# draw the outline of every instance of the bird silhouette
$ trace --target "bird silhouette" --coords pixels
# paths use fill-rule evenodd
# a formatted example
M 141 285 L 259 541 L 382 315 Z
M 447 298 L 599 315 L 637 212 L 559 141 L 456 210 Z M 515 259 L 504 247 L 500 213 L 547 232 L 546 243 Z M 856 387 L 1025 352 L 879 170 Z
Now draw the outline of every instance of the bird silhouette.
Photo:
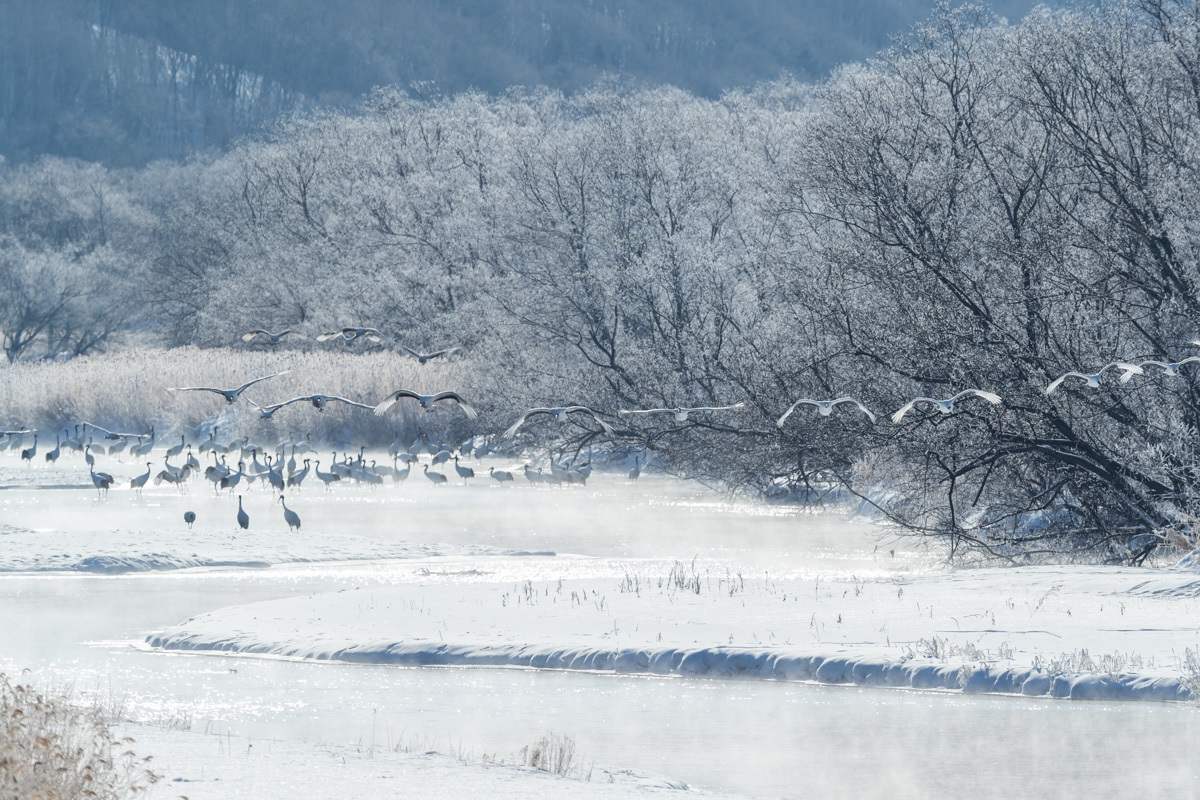
M 1147 365 L 1159 367 L 1163 369 L 1165 374 L 1170 377 L 1178 377 L 1180 367 L 1190 363 L 1200 363 L 1200 356 L 1192 356 L 1183 359 L 1177 362 L 1165 362 L 1157 360 L 1148 360 L 1140 362 L 1138 366 L 1144 369 Z M 1121 384 L 1129 381 L 1135 373 L 1127 372 L 1120 379 Z
M 249 528 L 250 519 L 248 513 L 243 509 L 242 500 L 242 495 L 238 495 L 239 507 L 237 514 L 237 520 L 239 527 L 245 530 Z
M 323 342 L 340 336 L 345 342 L 351 342 L 361 337 L 377 343 L 381 341 L 380 332 L 378 329 L 365 327 L 344 327 L 344 328 L 330 332 L 323 333 L 317 336 L 317 342 Z
M 145 473 L 134 477 L 130 482 L 130 488 L 134 490 L 140 494 L 141 491 L 149 479 L 152 473 L 151 462 L 147 462 L 146 465 L 147 469 Z
M 301 527 L 301 522 L 298 514 L 286 506 L 284 495 L 279 495 L 278 502 L 282 505 L 284 518 L 289 527 L 289 530 L 299 530 Z
M 837 405 L 850 403 L 854 405 L 870 419 L 872 423 L 876 422 L 876 417 L 868 408 L 855 398 L 849 397 L 842 397 L 831 400 L 816 400 L 804 398 L 797 400 L 777 421 L 777 427 L 782 428 L 790 415 L 801 405 L 811 405 L 817 408 L 820 415 L 827 417 L 831 415 L 833 410 Z
M 1074 371 L 1068 372 L 1058 377 L 1046 388 L 1046 395 L 1053 394 L 1067 378 L 1076 378 L 1086 381 L 1086 385 L 1091 388 L 1100 388 L 1100 382 L 1105 374 L 1112 369 L 1117 369 L 1123 372 L 1119 382 L 1125 384 L 1136 374 L 1141 374 L 1145 371 L 1140 366 L 1124 362 L 1111 362 L 1103 367 L 1097 372 L 1093 374 L 1087 374 Z
M 631 481 L 637 481 L 640 477 L 642 468 L 645 462 L 639 461 L 638 455 L 634 455 L 634 465 L 628 474 L 628 479 Z
M 456 472 L 464 481 L 469 478 L 475 478 L 475 471 L 470 467 L 460 465 L 458 455 L 453 458 Z
M 739 402 L 735 404 L 718 407 L 689 407 L 642 409 L 628 410 L 622 409 L 617 412 L 622 415 L 645 414 L 671 414 L 676 422 L 682 423 L 687 421 L 690 414 L 701 412 L 714 412 L 739 409 L 745 406 L 745 402 Z
M 302 402 L 308 402 L 319 411 L 324 411 L 329 402 L 338 402 L 352 407 L 370 410 L 376 408 L 370 405 L 353 401 L 343 397 L 320 394 L 313 394 L 294 398 L 278 403 L 263 406 L 247 397 L 248 402 L 260 411 L 262 417 L 267 418 L 271 417 L 273 413 L 286 406 Z
M 38 434 L 35 432 L 33 444 L 30 448 L 25 449 L 21 451 L 21 459 L 31 465 L 33 457 L 37 454 L 37 450 Z
M 61 452 L 61 445 L 59 437 L 56 434 L 56 445 L 54 449 L 45 453 L 45 461 L 48 463 L 52 463 L 56 462 Z
M 476 411 L 457 393 L 453 391 L 444 391 L 431 395 L 423 395 L 407 389 L 401 389 L 391 393 L 375 406 L 374 411 L 375 415 L 383 415 L 400 399 L 405 397 L 418 400 L 421 406 L 428 411 L 432 409 L 434 403 L 445 401 L 451 401 L 458 404 L 468 418 L 473 419 L 477 417 Z
M 966 397 L 975 396 L 981 398 L 994 405 L 1001 404 L 1001 398 L 993 393 L 977 389 L 969 389 L 961 392 L 948 399 L 942 400 L 925 397 L 917 397 L 907 403 L 892 415 L 892 423 L 899 423 L 907 413 L 919 403 L 931 404 L 937 407 L 938 411 L 943 414 L 951 413 L 955 402 Z
M 264 329 L 255 329 L 243 334 L 242 339 L 244 342 L 248 342 L 261 335 L 266 337 L 271 344 L 276 344 L 284 337 L 288 335 L 293 335 L 302 340 L 307 339 L 307 336 L 301 332 L 291 329 L 287 329 L 277 333 L 272 333 Z
M 113 476 L 107 473 L 97 472 L 92 467 L 88 467 L 93 484 L 97 490 L 98 496 L 102 490 L 106 495 L 114 480 Z
M 450 354 L 461 349 L 460 347 L 452 347 L 428 353 L 417 351 L 405 345 L 401 344 L 401 348 L 416 358 L 421 365 L 426 364 L 429 360 Z
M 502 438 L 508 439 L 513 437 L 524 423 L 531 417 L 544 414 L 551 414 L 560 422 L 566 421 L 568 414 L 585 414 L 591 417 L 601 426 L 605 433 L 611 435 L 615 432 L 611 425 L 601 418 L 598 413 L 585 406 L 576 405 L 564 407 L 540 407 L 527 410 L 519 419 L 502 434 Z
M 281 372 L 257 378 L 252 380 L 233 389 L 223 389 L 211 387 L 169 387 L 166 391 L 204 391 L 218 394 L 223 396 L 227 402 L 232 404 L 247 388 L 263 381 L 289 373 L 290 369 Z

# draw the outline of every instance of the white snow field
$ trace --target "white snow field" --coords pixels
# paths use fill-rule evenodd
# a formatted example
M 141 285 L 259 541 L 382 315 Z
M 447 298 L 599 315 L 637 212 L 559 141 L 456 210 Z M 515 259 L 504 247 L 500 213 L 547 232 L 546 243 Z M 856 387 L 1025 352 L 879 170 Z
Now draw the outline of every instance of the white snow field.
M 708 792 L 650 773 L 580 762 L 566 776 L 512 762 L 492 761 L 492 754 L 451 754 L 409 748 L 408 744 L 324 744 L 164 729 L 126 723 L 120 734 L 134 739 L 133 746 L 155 754 L 150 766 L 162 779 L 151 792 L 158 796 L 184 796 L 191 800 L 259 800 L 265 797 L 298 798 L 453 798 L 486 797 L 502 800 L 567 797 L 583 800 L 621 800 L 643 798 L 721 797 L 736 800 L 736 795 Z
M 484 582 L 485 577 L 431 574 L 400 585 L 348 590 L 231 607 L 201 615 L 146 638 L 153 647 L 398 665 L 506 666 L 724 678 L 793 680 L 1084 699 L 1187 700 L 1200 677 L 1195 651 L 1200 650 L 1200 576 L 1185 572 L 1147 575 L 1145 571 L 1068 567 L 968 571 L 939 575 L 851 580 L 741 574 L 715 562 L 604 565 L 625 572 L 596 578 L 594 564 L 539 563 L 523 583 Z
M 1184 698 L 1196 679 L 1193 654 L 1200 643 L 1200 577 L 1193 570 L 1063 567 L 954 571 L 870 525 L 786 507 L 730 502 L 695 485 L 664 478 L 594 475 L 587 488 L 414 482 L 377 488 L 309 486 L 286 501 L 303 519 L 302 532 L 288 532 L 274 494 L 256 485 L 243 492 L 251 530 L 236 529 L 237 500 L 195 481 L 185 495 L 165 486 L 144 491 L 43 488 L 71 484 L 63 468 L 37 465 L 0 494 L 0 672 L 120 698 L 139 744 L 166 778 L 154 791 L 160 797 L 676 797 L 699 790 L 771 797 L 1063 797 L 1189 796 L 1200 787 L 1200 766 L 1179 753 L 1200 734 L 1200 716 Z M 584 773 L 564 778 L 513 765 L 519 751 L 550 731 L 575 737 Z M 161 720 L 188 719 L 191 731 L 160 730 Z M 141 473 L 139 464 L 107 462 L 109 472 Z M 194 531 L 180 525 L 184 509 L 198 513 Z

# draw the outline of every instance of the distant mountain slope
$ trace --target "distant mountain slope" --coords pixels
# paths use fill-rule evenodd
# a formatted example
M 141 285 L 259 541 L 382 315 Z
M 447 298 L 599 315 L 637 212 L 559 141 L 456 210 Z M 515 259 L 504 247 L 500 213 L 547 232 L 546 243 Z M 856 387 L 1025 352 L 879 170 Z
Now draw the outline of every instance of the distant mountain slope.
M 160 0 L 0 0 L 0 153 L 17 161 L 48 152 L 125 165 L 217 147 L 300 103 L 346 104 L 377 85 L 428 82 L 447 93 L 473 88 L 495 93 L 513 85 L 545 85 L 570 92 L 611 71 L 651 84 L 668 83 L 705 96 L 775 77 L 786 70 L 803 79 L 819 78 L 837 64 L 866 58 L 932 10 L 933 0 L 455 0 L 213 0 L 203 3 L 165 3 Z M 1035 5 L 1031 0 L 999 0 L 991 5 L 999 14 L 1017 19 Z

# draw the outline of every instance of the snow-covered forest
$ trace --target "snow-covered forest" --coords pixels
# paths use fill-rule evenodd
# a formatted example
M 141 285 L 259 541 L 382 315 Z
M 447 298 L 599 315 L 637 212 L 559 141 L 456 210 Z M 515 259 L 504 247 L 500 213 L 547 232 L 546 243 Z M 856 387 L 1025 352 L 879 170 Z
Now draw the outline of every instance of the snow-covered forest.
M 683 0 L 352 0 L 324 4 L 295 0 L 212 0 L 201 7 L 150 0 L 0 0 L 0 153 L 22 161 L 45 153 L 125 166 L 219 149 L 284 112 L 323 107 L 350 107 L 375 86 L 415 87 L 416 92 L 505 91 L 514 86 L 543 86 L 574 93 L 609 72 L 649 85 L 673 85 L 709 98 L 786 73 L 806 81 L 822 78 L 837 64 L 862 60 L 888 45 L 889 37 L 927 16 L 937 0 L 759 0 L 753 3 Z M 990 7 L 1015 20 L 1029 11 L 1034 0 L 995 0 Z
M 1200 735 L 1200 111 L 1200 0 L 999 0 L 988 7 L 960 0 L 212 0 L 0 0 L 0 799 L 546 798 L 847 797 L 894 800 L 1038 798 L 1197 796 L 1200 765 L 1178 749 Z
M 250 327 L 372 325 L 410 346 L 464 348 L 455 384 L 482 412 L 465 434 L 496 434 L 527 406 L 582 403 L 610 417 L 618 444 L 647 450 L 670 469 L 740 488 L 810 500 L 847 491 L 911 530 L 945 537 L 962 557 L 1009 558 L 1054 552 L 1138 563 L 1160 546 L 1195 543 L 1198 392 L 1187 365 L 1174 376 L 1151 366 L 1124 385 L 1110 376 L 1099 390 L 1068 384 L 1051 396 L 1045 388 L 1066 370 L 1092 371 L 1114 360 L 1177 360 L 1195 354 L 1199 297 L 1200 17 L 1193 2 L 1146 0 L 1085 11 L 1039 11 L 1011 26 L 976 8 L 944 9 L 879 57 L 811 85 L 783 79 L 713 98 L 604 80 L 570 96 L 546 90 L 418 96 L 379 88 L 352 111 L 299 115 L 214 157 L 127 170 L 56 158 L 0 165 L 0 326 L 9 362 L 64 358 L 135 346 L 230 346 Z M 962 402 L 950 416 L 920 411 L 893 425 L 886 416 L 917 394 L 943 398 L 969 387 L 997 392 L 1002 405 Z M 620 408 L 736 404 L 741 412 L 672 426 L 657 418 L 616 415 Z M 826 418 L 802 407 L 779 428 L 775 422 L 796 398 L 854 396 L 879 415 L 878 424 L 844 406 Z M 609 441 L 585 422 L 549 433 L 572 447 Z

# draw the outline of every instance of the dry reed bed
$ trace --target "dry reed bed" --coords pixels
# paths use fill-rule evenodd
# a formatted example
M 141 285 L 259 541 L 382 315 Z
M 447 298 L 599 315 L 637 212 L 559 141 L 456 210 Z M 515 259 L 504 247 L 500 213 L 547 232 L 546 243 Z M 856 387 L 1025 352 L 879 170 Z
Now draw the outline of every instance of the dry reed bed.
M 15 684 L 0 672 L 0 800 L 119 800 L 137 795 L 160 778 L 148 768 L 149 758 L 139 758 L 129 747 L 133 739 L 116 739 L 109 729 L 109 721 L 99 707 L 83 708 L 73 705 L 66 694 L 43 694 L 26 685 Z
M 374 405 L 389 392 L 402 387 L 426 393 L 452 387 L 465 392 L 456 379 L 471 372 L 460 361 L 419 364 L 415 359 L 382 350 L 362 353 L 281 349 L 271 351 L 185 348 L 129 350 L 67 361 L 19 363 L 0 372 L 0 424 L 10 429 L 37 428 L 52 446 L 55 432 L 86 420 L 112 430 L 145 432 L 153 425 L 161 440 L 189 431 L 202 423 L 218 424 L 221 439 L 244 435 L 266 438 L 305 434 L 317 441 L 370 444 L 388 443 L 398 435 L 414 436 L 419 427 L 432 433 L 466 431 L 462 413 L 449 408 L 426 414 L 413 402 L 404 402 L 384 416 L 334 403 L 321 413 L 305 402 L 282 409 L 267 421 L 243 399 L 230 406 L 219 396 L 208 392 L 168 392 L 167 387 L 198 386 L 233 388 L 253 378 L 285 370 L 289 373 L 249 388 L 244 395 L 263 405 L 313 393 L 336 395 Z

